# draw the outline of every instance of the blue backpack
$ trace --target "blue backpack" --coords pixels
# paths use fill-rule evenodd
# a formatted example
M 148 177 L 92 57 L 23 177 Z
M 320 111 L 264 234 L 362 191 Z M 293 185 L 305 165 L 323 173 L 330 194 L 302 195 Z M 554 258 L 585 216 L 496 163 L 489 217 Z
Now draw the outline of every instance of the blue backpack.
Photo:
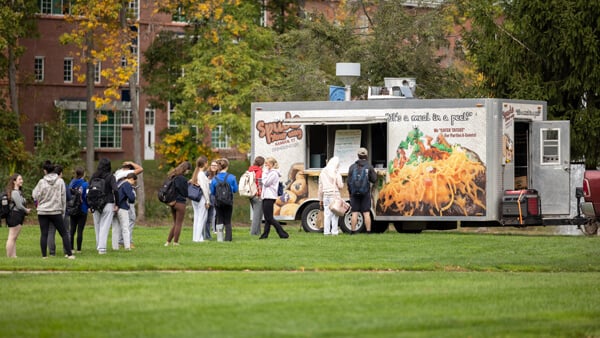
M 368 166 L 363 167 L 363 166 L 357 164 L 357 165 L 352 172 L 350 179 L 349 187 L 352 195 L 357 197 L 361 197 L 370 194 L 369 170 Z

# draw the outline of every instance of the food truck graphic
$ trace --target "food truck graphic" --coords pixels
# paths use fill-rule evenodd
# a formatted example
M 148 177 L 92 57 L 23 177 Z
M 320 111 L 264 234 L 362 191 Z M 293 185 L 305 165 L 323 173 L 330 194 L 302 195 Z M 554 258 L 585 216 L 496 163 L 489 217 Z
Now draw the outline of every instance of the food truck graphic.
M 276 202 L 275 215 L 280 220 L 301 220 L 304 230 L 315 232 L 322 231 L 316 223 L 319 206 L 317 193 L 319 172 L 333 155 L 340 157 L 340 169 L 345 183 L 349 166 L 357 160 L 357 150 L 361 147 L 368 148 L 370 161 L 378 172 L 378 180 L 372 187 L 372 231 L 385 231 L 391 225 L 401 232 L 416 232 L 427 229 L 454 229 L 460 226 L 480 226 L 573 224 L 570 214 L 570 200 L 573 194 L 570 183 L 569 121 L 550 121 L 546 119 L 546 103 L 542 101 L 491 99 L 437 99 L 433 100 L 387 100 L 308 102 L 260 102 L 252 104 L 252 140 L 251 155 L 277 158 L 286 190 Z M 350 230 L 350 214 L 340 218 L 340 226 L 345 232 Z M 341 193 L 343 198 L 349 199 L 346 185 Z M 364 230 L 360 214 L 358 230 Z

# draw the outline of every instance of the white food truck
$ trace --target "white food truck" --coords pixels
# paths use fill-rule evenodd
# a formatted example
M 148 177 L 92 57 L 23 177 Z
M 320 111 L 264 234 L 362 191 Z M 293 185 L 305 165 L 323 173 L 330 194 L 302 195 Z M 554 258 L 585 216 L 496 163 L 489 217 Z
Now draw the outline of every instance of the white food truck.
M 378 172 L 378 181 L 372 186 L 372 231 L 383 232 L 392 224 L 398 232 L 417 232 L 428 229 L 454 229 L 458 227 L 547 225 L 569 224 L 571 190 L 569 170 L 570 160 L 569 121 L 546 121 L 547 103 L 540 101 L 493 99 L 407 99 L 397 100 L 282 102 L 260 102 L 252 104 L 252 139 L 251 156 L 273 157 L 278 160 L 286 190 L 276 203 L 275 214 L 279 220 L 301 220 L 304 230 L 314 232 L 322 231 L 316 223 L 319 206 L 317 193 L 319 172 L 331 156 L 338 156 L 345 183 L 348 169 L 357 158 L 357 150 L 362 146 L 369 150 L 369 160 Z M 350 228 L 350 214 L 340 218 L 340 227 L 347 232 Z M 349 199 L 346 185 L 341 196 Z M 359 216 L 358 231 L 365 229 Z

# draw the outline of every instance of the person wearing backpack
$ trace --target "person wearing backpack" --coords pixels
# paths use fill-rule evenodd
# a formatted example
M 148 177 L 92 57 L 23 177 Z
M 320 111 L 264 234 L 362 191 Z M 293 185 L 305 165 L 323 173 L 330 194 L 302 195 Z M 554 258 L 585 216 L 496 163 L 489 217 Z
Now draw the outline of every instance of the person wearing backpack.
M 262 190 L 261 197 L 262 199 L 263 213 L 265 220 L 264 230 L 259 239 L 266 239 L 269 235 L 271 225 L 273 225 L 277 232 L 280 238 L 284 239 L 289 237 L 289 235 L 274 217 L 274 204 L 278 197 L 278 190 L 281 174 L 279 171 L 278 161 L 272 157 L 268 157 L 265 161 L 264 165 L 265 169 L 263 172 L 262 181 Z
M 120 168 L 115 171 L 114 175 L 117 182 L 122 179 L 131 173 L 135 173 L 137 177 L 138 176 L 143 173 L 144 170 L 142 166 L 132 161 L 124 161 L 121 168 Z M 134 204 L 131 204 L 129 210 L 129 225 L 130 241 L 130 245 L 131 249 L 135 248 L 133 238 L 133 230 L 135 225 L 135 221 L 137 217 Z M 119 245 L 124 247 L 124 241 L 121 235 L 119 241 Z M 136 186 L 134 186 L 133 189 L 134 194 L 136 194 Z
M 184 161 L 168 173 L 168 179 L 172 179 L 176 194 L 175 195 L 175 202 L 170 205 L 173 221 L 173 225 L 170 230 L 167 240 L 164 246 L 168 246 L 172 243 L 175 246 L 179 245 L 179 239 L 183 224 L 188 194 L 187 195 L 188 187 L 188 180 L 184 175 L 188 173 L 191 169 L 191 165 L 188 161 Z
M 262 168 L 264 164 L 265 160 L 263 156 L 257 156 L 254 160 L 253 164 L 249 167 L 247 171 L 254 173 L 255 182 L 253 182 L 257 187 L 256 191 L 257 191 L 256 195 L 249 197 L 249 200 L 252 211 L 252 220 L 250 230 L 250 235 L 255 235 L 257 236 L 261 234 L 261 226 L 263 215 L 261 194 L 262 190 Z
M 215 206 L 217 229 L 222 225 L 225 229 L 225 241 L 232 241 L 232 226 L 231 222 L 233 207 L 233 194 L 238 193 L 238 186 L 236 177 L 234 175 L 227 172 L 229 165 L 229 160 L 222 158 L 216 161 L 219 169 L 218 173 L 211 182 L 210 187 L 211 195 L 215 195 Z
M 192 177 L 188 183 L 195 186 L 199 187 L 201 191 L 201 198 L 197 201 L 193 200 L 191 201 L 194 213 L 193 224 L 193 233 L 192 238 L 193 242 L 202 242 L 205 240 L 204 231 L 208 216 L 208 211 L 211 205 L 210 200 L 209 181 L 205 173 L 205 168 L 206 170 L 208 159 L 204 156 L 200 156 L 196 161 L 196 166 Z
M 218 166 L 217 162 L 213 160 L 210 165 L 205 172 L 205 174 L 209 183 L 209 200 L 210 206 L 208 210 L 207 219 L 204 229 L 204 239 L 211 239 L 211 231 L 216 233 L 216 223 L 215 225 L 216 216 L 215 203 L 216 205 L 215 196 L 210 193 L 210 185 L 215 176 L 218 174 Z
M 123 238 L 123 243 L 125 250 L 129 251 L 131 247 L 129 227 L 129 214 L 130 204 L 134 203 L 136 196 L 132 187 L 136 184 L 137 176 L 134 172 L 130 172 L 125 178 L 121 178 L 117 185 L 118 189 L 118 198 L 115 203 L 118 209 L 113 218 L 112 225 L 112 250 L 119 250 L 119 242 L 120 238 Z
M 319 176 L 318 189 L 318 195 L 320 203 L 320 208 L 324 213 L 324 235 L 332 235 L 337 236 L 339 233 L 338 224 L 339 218 L 329 207 L 332 202 L 337 198 L 341 198 L 340 191 L 343 187 L 343 181 L 340 173 L 339 172 L 339 158 L 336 156 L 330 158 L 325 167 L 321 172 Z
M 50 224 L 54 225 L 61 236 L 66 257 L 70 259 L 76 259 L 72 252 L 69 237 L 64 225 L 64 218 L 66 207 L 66 186 L 63 180 L 55 171 L 55 166 L 49 161 L 44 162 L 44 170 L 46 173 L 43 178 L 39 180 L 32 192 L 32 197 L 37 203 L 37 214 L 41 232 L 40 243 L 42 258 L 47 258 L 47 253 L 48 235 Z
M 368 152 L 366 148 L 361 148 L 357 151 L 358 160 L 349 167 L 347 183 L 350 196 L 350 203 L 352 212 L 351 217 L 351 234 L 355 234 L 356 225 L 359 212 L 363 214 L 363 219 L 367 233 L 371 233 L 371 221 L 370 217 L 371 201 L 371 192 L 370 185 L 376 182 L 377 178 L 377 174 L 374 168 L 368 161 Z
M 118 190 L 116 180 L 112 172 L 110 159 L 103 158 L 99 160 L 96 172 L 93 173 L 90 179 L 89 187 L 87 195 L 87 200 L 88 206 L 92 212 L 96 239 L 96 248 L 99 254 L 106 254 L 106 249 L 108 237 L 114 215 L 118 211 L 118 207 L 115 203 L 118 199 Z
M 25 215 L 29 214 L 30 209 L 25 207 L 26 200 L 22 194 L 23 177 L 18 174 L 13 174 L 9 179 L 5 191 L 9 199 L 10 212 L 6 220 L 9 231 L 6 243 L 6 253 L 8 258 L 17 258 L 16 253 L 16 242 L 21 230 Z
M 70 182 L 66 191 L 70 192 L 70 200 L 67 204 L 72 206 L 72 209 L 67 208 L 68 217 L 70 218 L 70 236 L 71 246 L 75 251 L 75 234 L 77 234 L 77 247 L 76 251 L 80 253 L 82 249 L 83 235 L 84 230 L 87 220 L 88 215 L 87 194 L 88 184 L 84 178 L 85 170 L 81 167 L 77 167 L 75 170 L 75 177 Z

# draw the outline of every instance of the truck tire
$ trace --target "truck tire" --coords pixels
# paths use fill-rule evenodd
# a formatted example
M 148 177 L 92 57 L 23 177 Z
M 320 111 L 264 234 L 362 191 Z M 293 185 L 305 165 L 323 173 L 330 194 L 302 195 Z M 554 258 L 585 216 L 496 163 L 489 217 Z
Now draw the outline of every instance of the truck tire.
M 598 230 L 598 224 L 599 224 L 598 220 L 591 220 L 587 222 L 583 224 L 582 223 L 581 229 L 583 233 L 587 236 L 592 236 L 597 234 Z
M 317 216 L 320 210 L 319 202 L 313 202 L 306 206 L 301 215 L 301 222 L 303 229 L 307 232 L 313 232 L 317 233 L 319 232 L 323 232 L 323 228 L 319 227 L 317 224 Z
M 371 230 L 374 233 L 383 233 L 388 230 L 389 224 L 389 222 L 387 221 L 372 221 Z
M 405 229 L 403 223 L 401 222 L 394 222 L 393 225 L 397 232 L 400 233 L 415 233 L 413 234 L 421 233 L 422 231 L 422 229 Z
M 350 233 L 351 231 L 351 216 L 352 214 L 353 213 L 349 212 L 344 215 L 344 217 L 339 217 L 338 226 L 340 227 L 342 231 L 346 233 Z M 356 228 L 355 232 L 364 232 L 365 230 L 364 222 L 362 213 L 358 213 Z

